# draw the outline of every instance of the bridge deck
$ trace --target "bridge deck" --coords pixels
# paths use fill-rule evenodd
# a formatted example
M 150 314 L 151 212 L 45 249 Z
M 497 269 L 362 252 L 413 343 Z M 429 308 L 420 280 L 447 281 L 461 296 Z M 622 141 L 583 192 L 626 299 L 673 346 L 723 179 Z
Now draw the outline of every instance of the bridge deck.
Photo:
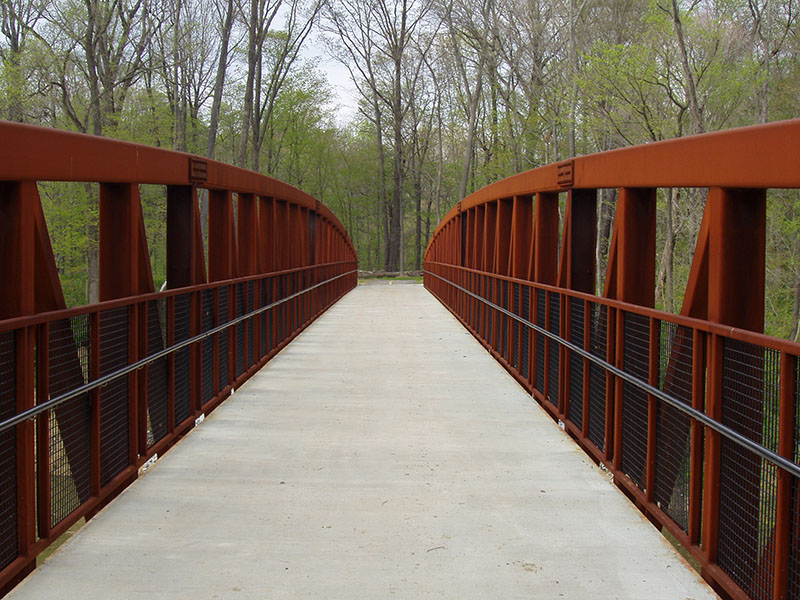
M 361 285 L 321 318 L 17 588 L 8 598 L 256 598 L 279 597 L 362 598 L 402 597 L 495 598 L 716 598 L 603 474 L 421 285 L 395 283 Z

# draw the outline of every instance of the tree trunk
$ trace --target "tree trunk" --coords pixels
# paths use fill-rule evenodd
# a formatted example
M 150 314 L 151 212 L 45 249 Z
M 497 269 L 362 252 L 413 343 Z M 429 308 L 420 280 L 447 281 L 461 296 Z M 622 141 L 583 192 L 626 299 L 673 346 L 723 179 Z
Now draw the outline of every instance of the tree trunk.
M 604 285 L 607 267 L 607 259 L 613 220 L 613 212 L 612 203 L 614 202 L 616 190 L 601 190 L 600 202 L 598 204 L 599 217 L 598 220 L 598 231 L 596 247 L 596 278 L 597 276 L 596 289 L 597 293 L 601 293 Z
M 677 202 L 677 197 L 679 192 L 679 188 L 665 189 L 666 201 L 665 205 L 666 211 L 667 230 L 665 235 L 664 246 L 659 265 L 659 269 L 656 284 L 656 290 L 655 294 L 657 298 L 660 296 L 664 298 L 664 309 L 668 312 L 675 313 L 674 300 L 673 274 L 675 239 L 675 226 L 674 219 L 673 202 Z
M 470 110 L 468 132 L 464 156 L 459 193 L 459 200 L 465 199 L 467 192 L 467 188 L 472 161 L 477 114 L 482 90 L 482 74 L 480 68 L 478 78 L 476 89 L 470 103 Z
M 230 37 L 232 29 L 234 13 L 234 7 L 233 0 L 228 0 L 224 21 L 222 22 L 221 37 L 221 43 L 213 94 L 212 105 L 209 120 L 209 127 L 206 152 L 207 158 L 214 159 L 221 104 L 221 99 L 225 83 Z M 200 201 L 200 215 L 204 240 L 208 237 L 208 194 L 202 194 Z
M 403 122 L 402 99 L 402 84 L 401 53 L 395 48 L 392 110 L 394 137 L 393 197 L 390 227 L 390 246 L 388 270 L 396 271 L 401 268 L 402 238 L 402 201 L 403 169 L 403 149 L 402 128 Z
M 693 133 L 700 133 L 704 132 L 704 124 L 698 101 L 695 81 L 690 67 L 680 15 L 677 0 L 672 0 L 672 15 L 674 31 L 680 54 L 683 73 L 686 79 L 687 93 L 694 129 Z
M 256 28 L 258 16 L 258 4 L 257 0 L 251 0 L 250 7 L 250 13 L 248 21 L 248 48 L 247 52 L 248 60 L 248 64 L 245 87 L 245 95 L 243 103 L 242 116 L 242 130 L 236 160 L 236 164 L 243 167 L 246 163 L 247 149 L 250 133 L 249 129 L 252 120 L 254 97 L 254 86 L 256 63 Z
M 206 156 L 213 159 L 215 155 L 216 138 L 218 129 L 221 100 L 225 82 L 228 58 L 229 45 L 233 22 L 234 12 L 234 7 L 233 0 L 228 0 L 224 22 L 222 24 L 221 34 L 222 38 L 213 94 L 212 106 L 209 121 L 209 127 Z
M 416 221 L 415 226 L 415 260 L 414 264 L 415 270 L 419 271 L 421 267 L 423 249 L 422 230 L 422 217 L 421 213 L 422 199 L 422 164 L 419 164 L 415 176 L 414 188 L 415 202 L 415 217 Z
M 437 175 L 435 193 L 435 202 L 437 219 L 436 223 L 438 224 L 441 220 L 441 209 L 440 204 L 442 177 L 442 171 L 444 159 L 443 154 L 443 148 L 442 133 L 443 121 L 441 115 L 441 104 L 439 100 L 437 103 L 437 111 L 438 123 L 437 127 L 438 149 L 438 154 Z

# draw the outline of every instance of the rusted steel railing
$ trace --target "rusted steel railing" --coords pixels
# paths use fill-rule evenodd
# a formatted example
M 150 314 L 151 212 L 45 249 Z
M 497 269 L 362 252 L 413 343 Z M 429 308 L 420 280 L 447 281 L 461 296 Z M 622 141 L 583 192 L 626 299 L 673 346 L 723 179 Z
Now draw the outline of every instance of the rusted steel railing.
M 37 555 L 81 518 L 89 518 L 137 477 L 140 467 L 173 444 L 325 310 L 356 285 L 357 260 L 353 245 L 338 219 L 319 202 L 291 186 L 248 171 L 187 154 L 53 130 L 0 122 L 0 329 L 0 594 L 35 567 Z M 99 183 L 99 304 L 66 309 L 36 182 L 44 181 Z M 167 291 L 155 293 L 139 194 L 139 184 L 165 185 L 167 217 Z M 207 262 L 202 238 L 197 189 L 207 189 L 209 204 Z
M 800 121 L 791 121 L 646 145 L 577 158 L 514 176 L 475 192 L 447 214 L 435 232 L 425 255 L 425 284 L 588 453 L 612 472 L 616 483 L 654 524 L 669 531 L 701 563 L 703 576 L 726 597 L 763 599 L 800 598 L 800 345 L 763 335 L 767 188 L 800 188 Z M 656 188 L 709 188 L 681 314 L 675 315 L 655 310 Z M 597 191 L 606 187 L 619 190 L 602 295 L 596 295 Z

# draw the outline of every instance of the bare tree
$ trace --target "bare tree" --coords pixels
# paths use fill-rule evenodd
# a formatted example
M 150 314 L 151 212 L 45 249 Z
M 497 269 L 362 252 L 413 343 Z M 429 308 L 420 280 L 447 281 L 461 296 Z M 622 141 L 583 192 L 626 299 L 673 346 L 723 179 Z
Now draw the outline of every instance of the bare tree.
M 150 0 L 85 0 L 81 7 L 83 19 L 77 18 L 73 11 L 77 6 L 55 3 L 49 7 L 47 17 L 54 26 L 54 39 L 50 40 L 51 49 L 62 48 L 60 70 L 54 83 L 59 90 L 63 109 L 78 131 L 100 135 L 113 133 L 117 119 L 129 92 L 142 75 L 149 42 L 160 24 L 160 16 L 152 12 Z M 87 262 L 87 297 L 90 303 L 99 299 L 98 229 L 95 220 L 90 220 L 87 226 L 88 249 Z M 96 208 L 98 199 L 93 189 L 86 187 L 92 205 Z M 73 76 L 76 71 L 83 86 L 76 86 Z
M 377 154 L 378 196 L 384 243 L 383 267 L 388 269 L 390 259 L 389 226 L 391 209 L 387 197 L 386 162 L 383 139 L 383 106 L 379 89 L 376 63 L 378 63 L 376 37 L 371 10 L 367 4 L 355 1 L 342 1 L 326 6 L 322 29 L 333 36 L 328 38 L 329 48 L 333 56 L 347 68 L 353 82 L 363 101 L 359 109 L 362 115 L 374 125 Z
M 424 25 L 432 7 L 432 0 L 400 0 L 393 2 L 382 0 L 366 3 L 355 0 L 344 0 L 326 12 L 327 30 L 336 35 L 342 51 L 338 56 L 349 55 L 354 64 L 350 68 L 354 82 L 362 96 L 373 109 L 371 119 L 380 130 L 384 118 L 381 108 L 386 108 L 392 129 L 393 153 L 392 188 L 392 201 L 388 206 L 388 241 L 386 257 L 386 270 L 404 269 L 402 215 L 405 162 L 403 132 L 404 122 L 423 64 L 421 58 L 431 46 L 434 36 L 424 35 Z M 404 74 L 407 69 L 408 74 L 405 80 L 409 85 L 404 88 Z
M 248 58 L 243 111 L 242 132 L 239 145 L 238 162 L 242 165 L 246 164 L 248 145 L 250 149 L 250 169 L 259 170 L 261 148 L 277 98 L 299 55 L 300 49 L 310 33 L 326 0 L 313 0 L 307 5 L 301 0 L 251 0 L 250 9 L 247 14 L 248 40 Z M 280 9 L 285 10 L 285 21 L 282 29 L 275 31 L 272 27 Z
M 209 158 L 214 158 L 222 97 L 223 90 L 225 85 L 227 70 L 230 64 L 231 37 L 236 14 L 233 0 L 215 0 L 215 6 L 220 43 L 213 92 L 213 99 L 209 119 L 209 127 L 206 154 Z
M 44 0 L 1 0 L 0 5 L 0 29 L 5 39 L 5 44 L 0 45 L 0 54 L 6 79 L 5 83 L 7 100 L 7 118 L 14 121 L 25 121 L 24 103 L 26 82 L 26 74 L 23 70 L 23 55 L 29 38 L 35 34 L 35 28 L 38 22 L 42 17 L 45 5 Z

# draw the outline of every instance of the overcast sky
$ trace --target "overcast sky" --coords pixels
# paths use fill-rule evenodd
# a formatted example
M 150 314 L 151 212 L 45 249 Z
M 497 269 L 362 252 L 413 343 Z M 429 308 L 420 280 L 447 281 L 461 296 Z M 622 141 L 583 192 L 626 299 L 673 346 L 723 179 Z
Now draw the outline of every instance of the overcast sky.
M 343 125 L 348 122 L 355 113 L 357 105 L 357 92 L 346 67 L 336 60 L 330 57 L 324 46 L 320 32 L 312 32 L 303 47 L 302 52 L 305 58 L 311 61 L 318 69 L 324 73 L 333 90 L 336 97 L 335 102 L 338 107 L 336 116 L 338 125 Z

